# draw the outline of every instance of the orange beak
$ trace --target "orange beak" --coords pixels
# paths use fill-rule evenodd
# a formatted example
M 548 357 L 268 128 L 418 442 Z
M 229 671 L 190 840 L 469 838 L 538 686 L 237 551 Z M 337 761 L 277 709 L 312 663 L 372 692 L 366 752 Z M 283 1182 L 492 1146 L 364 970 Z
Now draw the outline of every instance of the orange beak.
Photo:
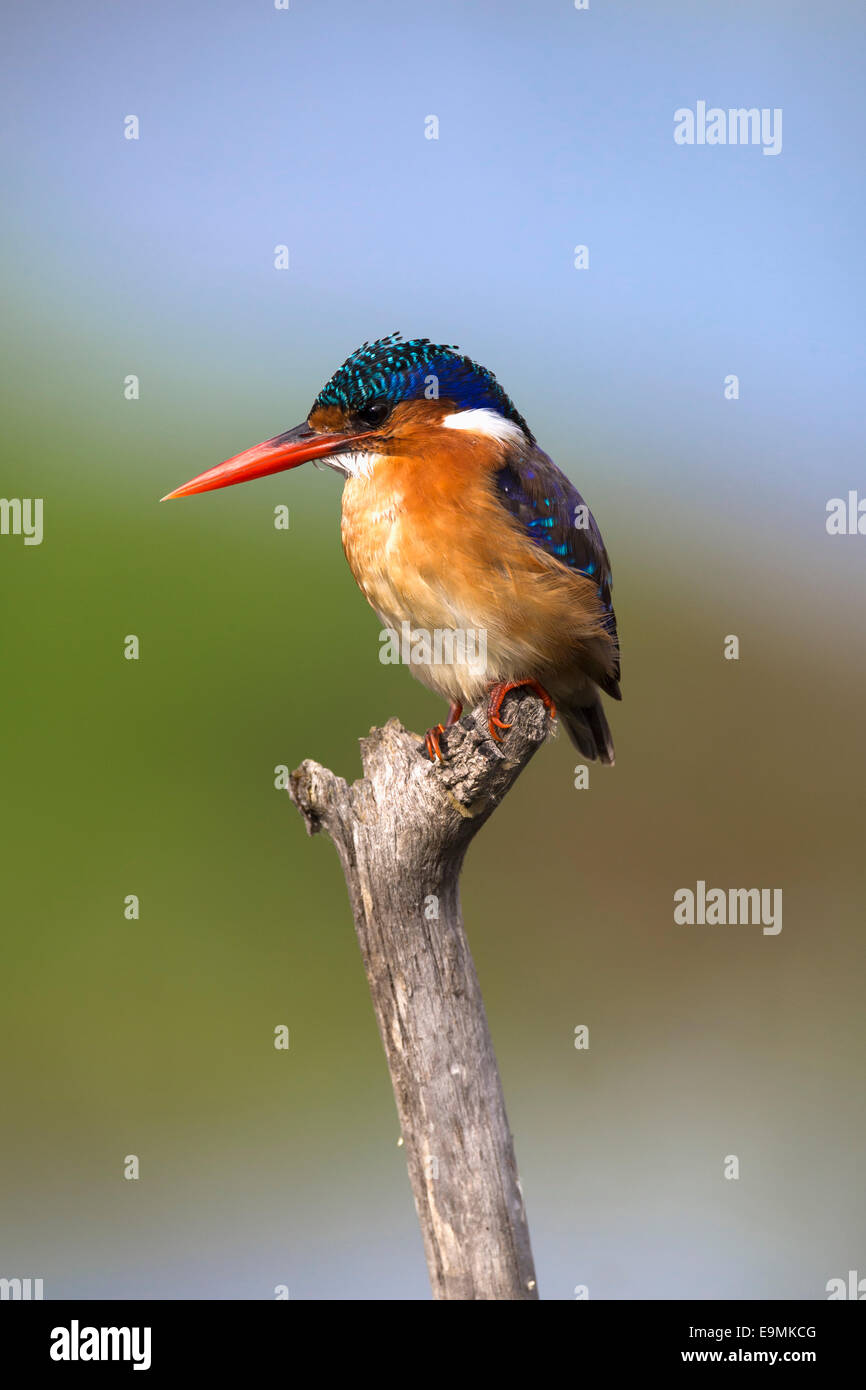
M 166 495 L 161 501 L 179 498 L 244 482 L 296 467 L 312 459 L 323 458 L 352 449 L 356 441 L 370 437 L 375 431 L 354 435 L 317 433 L 305 422 L 297 427 L 257 445 L 213 467 Z

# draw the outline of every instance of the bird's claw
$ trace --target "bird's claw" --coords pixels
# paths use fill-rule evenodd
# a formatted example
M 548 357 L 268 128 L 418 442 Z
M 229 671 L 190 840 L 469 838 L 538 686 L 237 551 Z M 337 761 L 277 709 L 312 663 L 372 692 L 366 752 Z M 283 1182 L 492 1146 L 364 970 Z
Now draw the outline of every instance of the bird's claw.
M 463 707 L 461 702 L 452 700 L 449 706 L 449 711 L 445 724 L 440 723 L 428 730 L 425 736 L 425 748 L 430 761 L 435 764 L 437 760 L 441 763 L 445 762 L 445 756 L 440 745 L 440 736 L 457 722 L 461 716 Z
M 520 681 L 501 682 L 492 686 L 489 693 L 490 699 L 488 709 L 488 732 L 492 741 L 498 744 L 502 742 L 501 735 L 496 731 L 510 729 L 513 724 L 500 720 L 499 715 L 503 701 L 507 694 L 516 689 L 529 688 L 540 698 L 552 720 L 556 717 L 556 706 L 548 693 L 534 678 Z
M 444 762 L 444 756 L 440 744 L 440 736 L 445 732 L 445 726 L 440 723 L 428 730 L 425 736 L 425 746 L 427 754 L 431 762 Z

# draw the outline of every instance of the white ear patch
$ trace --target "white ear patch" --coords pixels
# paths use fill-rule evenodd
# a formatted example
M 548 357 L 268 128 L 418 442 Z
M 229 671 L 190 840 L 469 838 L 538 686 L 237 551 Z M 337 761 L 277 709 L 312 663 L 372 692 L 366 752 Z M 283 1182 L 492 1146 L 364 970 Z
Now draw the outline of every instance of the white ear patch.
M 445 417 L 441 422 L 444 427 L 478 434 L 498 441 L 503 444 L 514 444 L 526 441 L 520 426 L 493 410 L 485 408 L 478 408 L 457 412 Z

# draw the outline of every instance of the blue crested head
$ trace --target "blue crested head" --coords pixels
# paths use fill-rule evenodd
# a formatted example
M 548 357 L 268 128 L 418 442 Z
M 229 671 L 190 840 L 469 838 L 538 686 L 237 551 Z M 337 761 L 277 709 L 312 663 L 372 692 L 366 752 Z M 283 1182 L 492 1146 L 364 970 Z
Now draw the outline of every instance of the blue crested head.
M 442 400 L 453 402 L 456 410 L 489 409 L 518 425 L 531 442 L 533 437 L 526 423 L 492 373 L 450 345 L 435 344 L 425 338 L 403 340 L 398 332 L 371 343 L 365 343 L 351 355 L 333 375 L 316 398 L 311 412 L 324 407 L 336 407 L 347 414 L 361 419 L 380 420 L 398 403 L 414 400 Z

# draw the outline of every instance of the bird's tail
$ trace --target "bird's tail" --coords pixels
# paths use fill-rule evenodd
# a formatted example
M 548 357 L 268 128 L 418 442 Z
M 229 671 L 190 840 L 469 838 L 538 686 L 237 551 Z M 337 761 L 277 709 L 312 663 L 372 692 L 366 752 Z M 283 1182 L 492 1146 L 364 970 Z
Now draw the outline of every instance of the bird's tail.
M 614 746 L 610 728 L 603 709 L 600 698 L 596 697 L 594 701 L 590 704 L 560 708 L 558 712 L 572 741 L 581 753 L 590 760 L 597 760 L 604 764 L 613 765 L 615 761 Z

